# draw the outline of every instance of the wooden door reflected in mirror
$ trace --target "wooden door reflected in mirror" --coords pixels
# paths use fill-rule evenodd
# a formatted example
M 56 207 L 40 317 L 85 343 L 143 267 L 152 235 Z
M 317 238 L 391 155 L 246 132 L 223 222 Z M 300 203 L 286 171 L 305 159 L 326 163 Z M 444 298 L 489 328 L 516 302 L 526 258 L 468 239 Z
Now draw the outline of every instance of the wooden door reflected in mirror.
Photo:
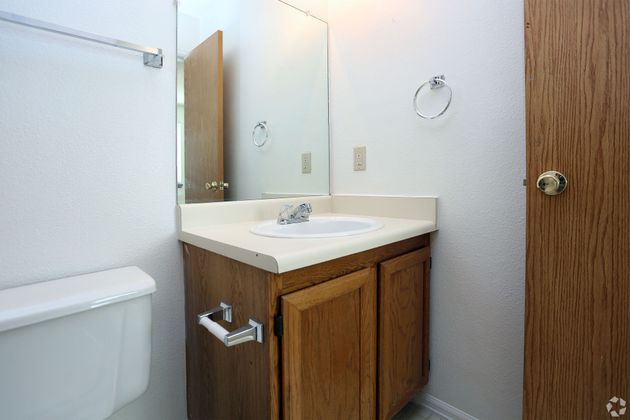
M 224 201 L 224 189 L 219 186 L 224 180 L 223 77 L 223 35 L 221 31 L 217 31 L 190 52 L 184 62 L 184 120 L 185 134 L 184 138 L 185 174 L 185 203 Z

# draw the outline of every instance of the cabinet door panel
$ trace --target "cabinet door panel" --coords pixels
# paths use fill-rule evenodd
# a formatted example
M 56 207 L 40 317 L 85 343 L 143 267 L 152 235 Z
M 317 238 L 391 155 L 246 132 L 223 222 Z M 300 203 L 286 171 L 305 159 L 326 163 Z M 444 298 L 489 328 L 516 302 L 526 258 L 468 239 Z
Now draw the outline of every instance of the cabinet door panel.
M 282 297 L 282 310 L 284 321 L 284 332 L 282 342 L 282 362 L 284 418 L 293 420 L 302 419 L 373 419 L 376 415 L 376 273 L 372 267 Z
M 429 267 L 430 249 L 427 247 L 384 262 L 379 265 L 379 418 L 385 419 L 389 418 L 402 408 L 428 380 L 428 345 Z

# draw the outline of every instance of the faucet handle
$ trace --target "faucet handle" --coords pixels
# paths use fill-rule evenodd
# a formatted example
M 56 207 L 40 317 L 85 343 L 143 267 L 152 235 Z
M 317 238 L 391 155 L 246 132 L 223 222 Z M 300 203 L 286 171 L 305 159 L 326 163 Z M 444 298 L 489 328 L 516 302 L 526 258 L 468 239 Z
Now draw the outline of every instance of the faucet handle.
M 290 212 L 293 207 L 294 206 L 290 204 L 286 204 L 281 206 L 277 219 L 277 223 L 280 224 L 287 224 L 288 221 L 290 216 Z
M 312 207 L 310 203 L 302 203 L 294 209 L 292 214 L 289 216 L 297 222 L 304 222 L 309 221 L 309 217 L 312 212 Z

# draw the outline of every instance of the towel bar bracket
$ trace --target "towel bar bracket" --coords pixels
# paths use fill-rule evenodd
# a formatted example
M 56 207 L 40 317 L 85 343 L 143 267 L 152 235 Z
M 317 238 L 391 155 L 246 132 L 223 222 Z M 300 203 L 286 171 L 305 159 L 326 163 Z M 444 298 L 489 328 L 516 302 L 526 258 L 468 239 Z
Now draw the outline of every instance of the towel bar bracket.
M 210 318 L 212 321 L 212 316 L 216 314 L 221 313 L 223 317 L 221 319 L 227 322 L 232 323 L 232 305 L 221 302 L 220 305 L 207 311 L 202 313 L 197 316 L 198 323 L 204 318 Z
M 155 54 L 151 53 L 143 52 L 143 61 L 144 65 L 155 68 L 162 68 L 163 66 L 163 55 L 160 53 Z

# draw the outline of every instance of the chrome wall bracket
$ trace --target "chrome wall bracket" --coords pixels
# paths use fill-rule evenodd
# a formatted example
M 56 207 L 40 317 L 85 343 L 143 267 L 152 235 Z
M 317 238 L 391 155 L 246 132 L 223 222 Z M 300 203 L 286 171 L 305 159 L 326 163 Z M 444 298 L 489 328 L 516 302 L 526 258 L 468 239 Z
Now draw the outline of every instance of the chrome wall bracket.
M 429 80 L 429 84 L 431 90 L 436 89 L 444 87 L 446 84 L 445 79 L 445 75 L 438 75 L 440 76 L 435 76 Z
M 207 317 L 211 317 L 216 314 L 221 313 L 222 316 L 221 319 L 227 322 L 232 323 L 232 305 L 226 304 L 221 301 L 220 305 L 205 312 L 198 315 L 198 324 L 201 318 Z
M 160 52 L 155 54 L 151 53 L 144 52 L 143 55 L 143 61 L 144 65 L 155 68 L 162 68 L 163 66 L 163 56 L 160 49 Z

